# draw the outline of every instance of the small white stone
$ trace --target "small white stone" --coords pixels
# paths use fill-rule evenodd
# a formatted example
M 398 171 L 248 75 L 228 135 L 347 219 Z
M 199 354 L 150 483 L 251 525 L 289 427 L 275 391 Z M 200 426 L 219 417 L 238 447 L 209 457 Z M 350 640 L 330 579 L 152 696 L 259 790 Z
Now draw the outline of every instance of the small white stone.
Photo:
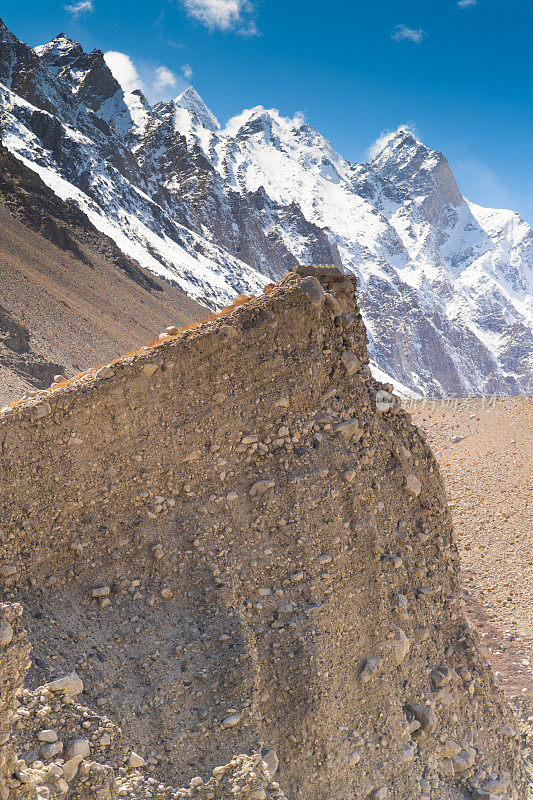
M 279 761 L 276 752 L 272 749 L 262 756 L 262 760 L 265 766 L 265 770 L 271 778 L 278 769 Z
M 130 766 L 135 767 L 140 767 L 144 766 L 146 762 L 144 758 L 133 751 L 129 755 L 129 762 Z
M 45 402 L 41 403 L 34 408 L 33 413 L 33 418 L 36 420 L 43 418 L 47 416 L 51 413 L 51 407 L 49 403 L 45 401 Z
M 53 743 L 58 740 L 58 736 L 57 732 L 53 729 L 45 729 L 38 732 L 38 740 L 47 743 Z
M 422 486 L 420 480 L 413 474 L 409 474 L 405 479 L 405 489 L 407 493 L 413 497 L 416 497 L 420 494 Z
M 222 727 L 227 728 L 234 727 L 239 724 L 241 720 L 240 716 L 235 714 L 236 715 L 231 715 L 226 718 L 222 722 Z
M 83 692 L 83 682 L 75 672 L 73 672 L 63 677 L 55 680 L 47 684 L 46 686 L 49 690 L 58 692 L 63 691 L 68 697 L 73 697 Z

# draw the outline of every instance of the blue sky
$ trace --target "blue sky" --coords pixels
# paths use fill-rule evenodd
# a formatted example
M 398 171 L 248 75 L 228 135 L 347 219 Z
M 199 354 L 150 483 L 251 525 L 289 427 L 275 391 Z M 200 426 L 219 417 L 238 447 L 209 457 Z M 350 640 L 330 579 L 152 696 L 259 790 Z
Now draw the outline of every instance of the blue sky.
M 446 153 L 464 195 L 483 205 L 512 207 L 533 223 L 533 105 L 531 32 L 533 28 L 533 5 L 524 0 L 365 0 L 161 0 L 33 0 L 6 0 L 0 14 L 18 37 L 34 45 L 48 41 L 62 30 L 88 49 L 99 48 L 129 57 L 114 56 L 116 65 L 135 83 L 137 73 L 151 99 L 171 96 L 192 83 L 222 123 L 247 106 L 277 107 L 287 117 L 301 111 L 349 160 L 364 161 L 369 146 L 381 133 L 407 123 L 413 126 L 425 144 Z

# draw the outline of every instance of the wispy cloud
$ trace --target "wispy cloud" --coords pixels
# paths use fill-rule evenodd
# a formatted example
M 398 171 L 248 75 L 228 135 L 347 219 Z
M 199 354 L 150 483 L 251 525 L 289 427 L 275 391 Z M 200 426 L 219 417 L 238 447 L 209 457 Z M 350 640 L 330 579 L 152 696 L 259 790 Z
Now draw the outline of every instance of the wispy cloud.
M 191 80 L 193 75 L 193 70 L 190 64 L 186 63 L 181 66 L 181 71 L 186 80 Z
M 512 208 L 515 201 L 514 197 L 508 187 L 492 167 L 473 157 L 466 157 L 452 164 L 453 170 L 462 191 L 468 198 L 487 206 L 499 208 Z
M 182 91 L 187 87 L 187 83 L 182 76 L 175 73 L 166 66 L 162 65 L 156 67 L 142 62 L 138 67 L 129 55 L 116 51 L 109 51 L 104 54 L 105 62 L 124 91 L 129 92 L 140 89 L 151 102 L 169 99 Z M 192 70 L 189 65 L 184 65 L 189 68 L 192 77 Z
M 65 10 L 69 13 L 76 18 L 83 14 L 90 13 L 94 12 L 94 8 L 92 0 L 79 0 L 79 2 L 64 6 Z
M 258 30 L 254 20 L 255 6 L 252 0 L 181 0 L 189 15 L 206 25 L 210 30 L 235 31 L 243 35 L 252 36 L 257 35 Z
M 476 6 L 479 4 L 478 0 L 458 0 L 458 4 L 457 2 L 458 7 L 463 9 L 471 7 Z
M 166 88 L 176 87 L 177 83 L 177 78 L 172 71 L 165 66 L 161 65 L 155 69 L 154 90 L 158 93 L 162 93 Z
M 403 24 L 399 24 L 394 29 L 391 35 L 391 38 L 396 41 L 402 41 L 404 40 L 413 42 L 417 44 L 421 43 L 426 36 L 425 30 L 411 28 Z

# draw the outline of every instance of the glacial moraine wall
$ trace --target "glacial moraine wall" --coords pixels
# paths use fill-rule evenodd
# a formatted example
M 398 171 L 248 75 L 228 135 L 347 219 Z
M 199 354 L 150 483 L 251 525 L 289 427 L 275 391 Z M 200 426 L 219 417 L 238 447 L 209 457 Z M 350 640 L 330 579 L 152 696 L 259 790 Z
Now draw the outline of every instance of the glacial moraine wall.
M 265 294 L 214 321 L 209 321 L 49 393 L 43 393 L 0 415 L 1 576 L 5 601 L 20 601 L 34 653 L 27 685 L 40 687 L 73 670 L 83 681 L 83 706 L 75 707 L 81 730 L 57 734 L 63 750 L 46 760 L 36 724 L 25 723 L 47 699 L 27 688 L 11 747 L 23 753 L 13 796 L 32 775 L 37 787 L 51 785 L 47 797 L 111 797 L 282 798 L 303 800 L 525 798 L 514 722 L 462 610 L 457 553 L 439 469 L 421 431 L 369 372 L 365 332 L 357 304 L 355 280 L 332 268 L 298 268 Z M 90 728 L 93 713 L 97 729 L 79 761 L 64 774 L 68 739 Z M 57 764 L 55 783 L 43 780 L 51 763 Z M 63 714 L 59 699 L 52 713 Z

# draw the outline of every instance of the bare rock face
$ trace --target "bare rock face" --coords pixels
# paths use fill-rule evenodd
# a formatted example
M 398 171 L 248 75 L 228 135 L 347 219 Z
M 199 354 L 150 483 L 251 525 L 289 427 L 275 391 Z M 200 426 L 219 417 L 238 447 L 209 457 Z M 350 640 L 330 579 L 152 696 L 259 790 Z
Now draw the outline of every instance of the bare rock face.
M 34 657 L 26 688 L 20 698 L 15 743 L 28 781 L 50 788 L 47 797 L 86 798 L 296 798 L 303 800 L 374 798 L 453 800 L 487 795 L 516 800 L 525 799 L 515 724 L 462 610 L 457 553 L 438 467 L 428 445 L 397 402 L 376 409 L 376 394 L 387 389 L 370 376 L 364 329 L 355 296 L 355 280 L 332 268 L 296 268 L 264 295 L 215 320 L 165 339 L 156 347 L 21 404 L 0 416 L 3 554 L 0 568 L 6 597 L 22 601 Z M 83 684 L 83 695 L 54 691 L 54 680 L 74 671 Z M 20 779 L 7 798 L 23 790 Z M 45 402 L 47 415 L 34 413 Z

